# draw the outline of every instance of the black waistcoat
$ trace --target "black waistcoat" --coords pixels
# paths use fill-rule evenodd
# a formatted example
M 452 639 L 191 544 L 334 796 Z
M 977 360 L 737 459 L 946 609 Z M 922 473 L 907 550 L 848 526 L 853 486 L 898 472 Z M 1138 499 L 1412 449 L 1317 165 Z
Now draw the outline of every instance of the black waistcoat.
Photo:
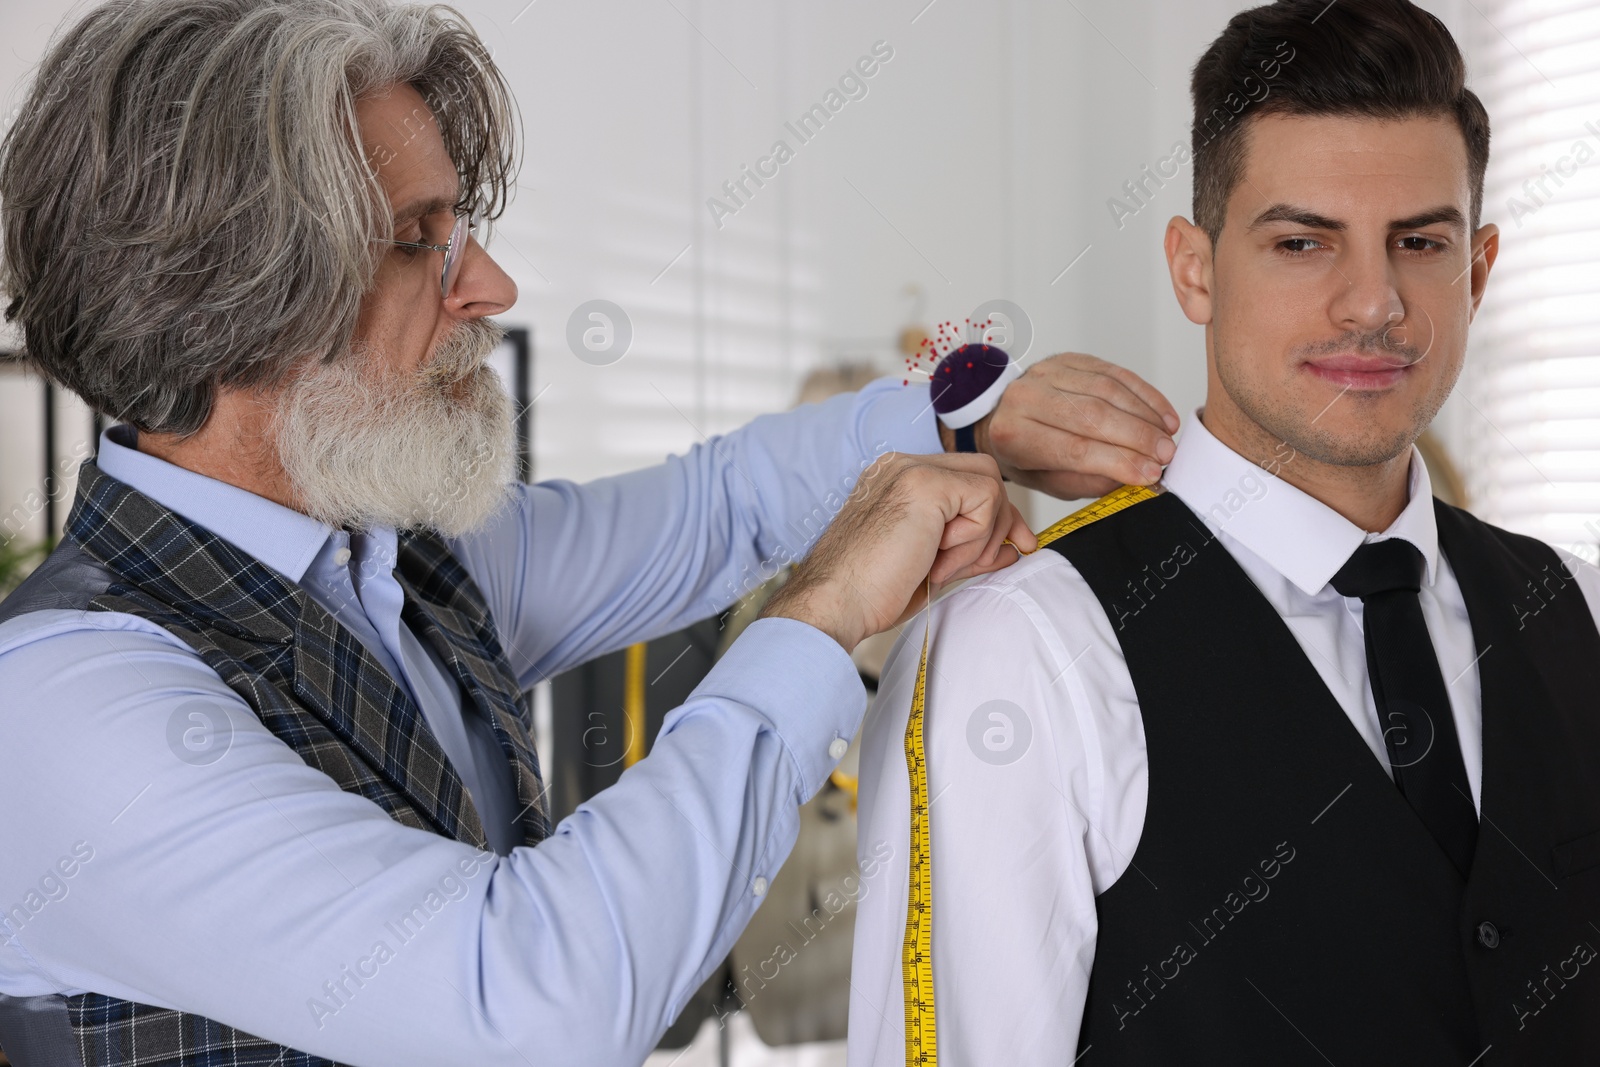
M 1328 690 L 1283 621 L 1221 544 L 1176 496 L 1165 493 L 1052 542 L 1085 578 L 1112 620 L 1138 696 L 1149 760 L 1148 807 L 1140 840 L 1126 873 L 1096 898 L 1099 933 L 1078 1050 L 1084 1065 L 1123 1063 L 1542 1065 L 1600 1063 L 1600 638 L 1581 592 L 1549 546 L 1484 524 L 1458 509 L 1436 502 L 1440 546 L 1460 582 L 1480 660 L 1483 736 L 1481 823 L 1471 877 L 1464 883 Z

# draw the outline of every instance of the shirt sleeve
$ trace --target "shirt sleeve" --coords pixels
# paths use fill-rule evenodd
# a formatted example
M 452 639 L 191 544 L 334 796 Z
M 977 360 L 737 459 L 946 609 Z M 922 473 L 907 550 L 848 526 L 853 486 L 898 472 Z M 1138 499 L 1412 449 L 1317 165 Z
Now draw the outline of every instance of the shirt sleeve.
M 1044 551 L 962 589 L 933 606 L 924 730 L 929 782 L 933 902 L 933 963 L 940 1057 L 954 1063 L 1064 1063 L 1075 1049 L 1097 935 L 1095 896 L 1123 873 L 1142 827 L 1145 789 L 1143 741 L 1127 673 L 1100 608 L 1069 563 Z M 861 752 L 859 859 L 865 876 L 872 867 L 875 891 L 863 897 L 856 922 L 849 1036 L 851 1067 L 901 1067 L 905 1049 L 901 952 L 905 932 L 909 849 L 909 782 L 903 745 L 926 616 L 918 616 L 899 639 L 868 717 Z
M 728 435 L 714 437 L 657 466 L 583 484 L 558 480 L 518 486 L 510 505 L 482 530 L 451 544 L 485 595 L 503 637 L 509 660 L 525 687 L 599 655 L 668 633 L 723 610 L 800 558 L 840 509 L 860 474 L 879 456 L 892 451 L 926 454 L 942 451 L 927 388 L 885 378 L 858 392 L 757 419 Z
M 374 803 L 341 789 L 284 745 L 191 649 L 146 621 L 117 613 L 52 610 L 23 615 L 0 627 L 0 751 L 6 754 L 7 815 L 0 823 L 0 992 L 23 996 L 84 990 L 199 1014 L 313 1055 L 367 1067 L 469 1063 L 494 1067 L 639 1063 L 744 927 L 797 836 L 798 810 L 833 766 L 829 741 L 851 736 L 865 706 L 865 692 L 849 656 L 821 632 L 789 619 L 753 623 L 683 706 L 670 714 L 649 757 L 559 825 L 549 841 L 501 857 L 394 821 Z

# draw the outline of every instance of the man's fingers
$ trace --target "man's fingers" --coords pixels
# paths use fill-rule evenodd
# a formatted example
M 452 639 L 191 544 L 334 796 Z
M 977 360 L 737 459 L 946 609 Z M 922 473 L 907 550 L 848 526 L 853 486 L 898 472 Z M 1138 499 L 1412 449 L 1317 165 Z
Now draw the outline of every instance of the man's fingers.
M 1151 484 L 1160 479 L 1161 469 L 1174 456 L 1178 415 L 1168 400 L 1135 373 L 1082 353 L 1060 353 L 1034 364 L 1002 397 L 1000 406 L 984 425 L 985 448 L 999 460 L 1006 475 L 1016 481 L 1069 499 L 1096 494 L 1096 490 L 1123 484 Z
M 974 573 L 978 573 L 992 568 L 998 556 L 1003 553 L 1009 556 L 1010 552 L 1005 546 L 1005 542 L 1011 530 L 1011 513 L 1014 509 L 1007 498 L 998 510 L 997 519 L 990 531 L 989 536 L 977 558 L 973 561 Z
M 947 493 L 944 504 L 945 527 L 939 542 L 939 549 L 946 552 L 973 546 L 975 552 L 980 551 L 990 538 L 999 521 L 1002 505 L 1008 502 L 996 467 L 991 473 L 952 472 L 945 484 Z
M 1060 393 L 1044 423 L 1045 429 L 1058 428 L 1131 449 L 1155 461 L 1165 463 L 1175 451 L 1175 445 L 1167 431 L 1159 424 L 1160 415 L 1145 405 L 1118 383 L 1115 398 Z M 1028 412 L 1033 421 L 1040 421 L 1036 414 Z
M 1175 452 L 1175 445 L 1160 423 L 1160 416 L 1122 385 L 1102 376 L 1095 378 L 1113 399 L 1053 386 L 1045 393 L 1033 389 L 1025 400 L 1021 398 L 1008 418 L 994 420 L 988 429 L 991 448 L 1013 468 L 1034 470 L 1052 467 L 1087 474 L 1111 474 L 1107 470 L 1083 466 L 1089 458 L 1088 442 L 1096 441 L 1120 447 L 1153 464 L 1165 464 Z
M 1026 454 L 1037 458 L 1031 469 L 1051 469 L 1064 473 L 1116 479 L 1119 484 L 1152 484 L 1160 478 L 1162 467 L 1157 459 L 1123 443 L 1104 440 L 1092 430 L 1079 433 L 1042 424 L 1025 424 L 1015 431 Z
M 1038 544 L 1037 537 L 1024 519 L 1021 513 L 1013 505 L 1011 509 L 1012 523 L 1007 538 L 1018 550 L 1019 554 L 1025 555 L 1037 550 Z
M 1017 483 L 1064 500 L 1097 499 L 1129 483 L 1121 480 L 1101 476 L 1083 475 L 1068 471 L 1035 470 L 1015 472 L 1011 479 Z
M 978 483 L 963 486 L 965 497 L 962 514 L 948 524 L 932 569 L 933 578 L 937 584 L 1001 569 L 1037 547 L 1037 540 L 1017 509 L 1011 502 L 998 482 L 984 476 Z
M 922 599 L 921 586 L 931 580 L 940 585 L 956 573 L 995 569 L 1013 556 L 1002 544 L 1009 534 L 1017 544 L 1031 544 L 1031 536 L 1006 497 L 997 460 L 986 454 L 883 457 L 864 473 L 860 483 L 792 577 L 764 606 L 761 617 L 788 617 L 812 624 L 848 648 L 914 610 Z
M 1123 370 L 1108 364 L 1104 372 L 1067 368 L 1054 385 L 1057 393 L 1075 399 L 1096 398 L 1149 424 L 1162 435 L 1167 432 L 1163 413 L 1116 373 Z
M 951 495 L 946 504 L 947 520 L 932 570 L 936 584 L 948 581 L 951 575 L 992 558 L 1009 530 L 1013 509 L 998 478 L 998 467 L 991 464 L 993 473 L 971 474 L 963 472 L 954 475 L 949 482 Z
M 1116 364 L 1086 354 L 1063 353 L 1042 364 L 1062 374 L 1058 386 L 1069 390 L 1098 396 L 1117 403 L 1130 413 L 1137 414 L 1162 427 L 1170 433 L 1178 429 L 1179 419 L 1176 411 L 1166 397 L 1137 374 Z M 1137 401 L 1138 407 L 1128 406 L 1128 401 Z
M 1164 426 L 1169 433 L 1176 433 L 1180 424 L 1180 418 L 1175 408 L 1161 392 L 1132 371 L 1115 364 L 1107 364 L 1107 372 L 1136 396 L 1149 408 L 1158 413 Z
M 976 559 L 961 565 L 954 559 L 949 560 L 949 568 L 945 569 L 936 564 L 935 583 L 941 586 L 964 579 L 1000 570 L 1013 564 L 1025 554 L 1037 549 L 1037 540 L 1013 504 L 1006 499 L 1000 521 L 996 523 L 993 536 Z
M 1006 498 L 997 524 L 980 562 L 985 568 L 995 569 L 1009 565 L 1022 555 L 1037 548 L 1037 541 L 1016 507 Z

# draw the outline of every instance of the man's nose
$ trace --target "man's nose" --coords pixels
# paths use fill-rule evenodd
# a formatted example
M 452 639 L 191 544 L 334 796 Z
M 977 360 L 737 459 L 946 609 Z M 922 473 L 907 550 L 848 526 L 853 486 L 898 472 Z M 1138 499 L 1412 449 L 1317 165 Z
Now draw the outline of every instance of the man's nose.
M 1405 308 L 1398 291 L 1397 281 L 1384 248 L 1352 250 L 1339 256 L 1335 262 L 1341 286 L 1330 308 L 1330 317 L 1335 325 L 1343 329 L 1365 332 L 1381 331 L 1404 321 Z
M 452 290 L 445 299 L 447 310 L 465 317 L 481 318 L 503 313 L 514 305 L 518 292 L 516 284 L 477 241 L 470 234 L 460 270 Z

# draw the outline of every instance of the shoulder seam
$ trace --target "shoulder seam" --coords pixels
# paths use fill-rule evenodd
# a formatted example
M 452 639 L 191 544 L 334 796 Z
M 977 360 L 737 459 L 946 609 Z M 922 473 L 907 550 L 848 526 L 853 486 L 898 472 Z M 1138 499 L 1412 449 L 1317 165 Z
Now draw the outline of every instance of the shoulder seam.
M 1043 548 L 1064 536 L 1136 504 L 1159 495 L 1157 490 L 1147 486 L 1126 485 L 1063 518 L 1037 535 L 1039 547 Z

